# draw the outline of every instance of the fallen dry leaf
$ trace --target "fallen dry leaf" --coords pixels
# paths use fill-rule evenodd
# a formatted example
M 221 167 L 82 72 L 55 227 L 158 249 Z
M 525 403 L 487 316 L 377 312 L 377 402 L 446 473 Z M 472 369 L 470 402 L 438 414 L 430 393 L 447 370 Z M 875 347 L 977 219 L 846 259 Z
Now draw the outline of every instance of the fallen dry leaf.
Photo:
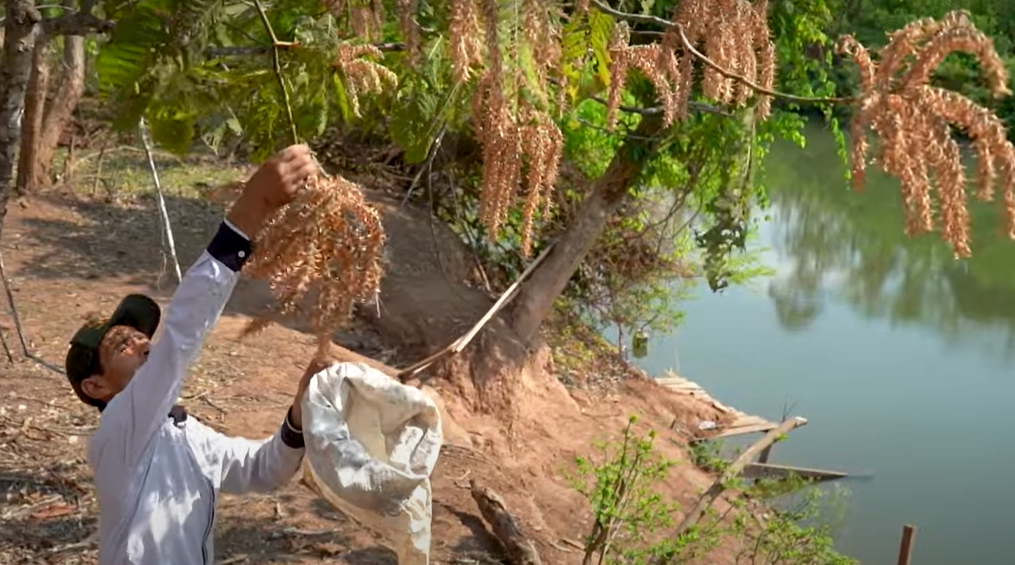
M 45 520 L 68 515 L 73 514 L 78 511 L 76 506 L 64 503 L 60 503 L 45 507 L 34 512 L 29 516 L 36 520 Z

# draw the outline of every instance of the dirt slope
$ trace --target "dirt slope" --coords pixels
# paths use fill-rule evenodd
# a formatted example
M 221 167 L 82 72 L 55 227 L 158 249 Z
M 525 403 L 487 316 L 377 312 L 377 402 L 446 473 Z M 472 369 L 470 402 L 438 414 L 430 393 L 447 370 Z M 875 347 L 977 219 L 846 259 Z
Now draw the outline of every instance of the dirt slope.
M 515 389 L 512 414 L 480 413 L 464 392 L 437 378 L 429 382 L 441 399 L 448 437 L 434 476 L 433 563 L 500 563 L 500 548 L 484 525 L 466 486 L 474 477 L 498 492 L 535 542 L 546 564 L 580 563 L 580 554 L 567 540 L 579 540 L 589 527 L 587 504 L 562 478 L 577 453 L 590 453 L 592 439 L 619 432 L 630 414 L 641 414 L 643 425 L 662 431 L 658 447 L 670 458 L 687 461 L 681 435 L 668 429 L 673 422 L 687 430 L 702 419 L 719 419 L 713 408 L 664 390 L 645 378 L 621 369 L 625 377 L 612 391 L 593 393 L 565 388 L 555 377 L 548 352 L 543 351 Z M 61 365 L 69 336 L 89 311 L 109 311 L 124 292 L 150 292 L 165 305 L 174 284 L 161 254 L 157 212 L 150 197 L 115 205 L 52 192 L 13 205 L 4 229 L 3 253 L 31 351 L 50 364 Z M 95 563 L 96 504 L 83 450 L 98 414 L 77 402 L 62 376 L 36 362 L 20 360 L 13 366 L 0 361 L 0 563 Z M 354 358 L 353 350 L 392 366 L 405 366 L 472 324 L 491 302 L 490 295 L 465 284 L 473 263 L 449 232 L 431 231 L 426 214 L 378 195 L 390 240 L 380 312 L 336 337 L 339 353 Z M 272 432 L 282 419 L 314 343 L 295 319 L 244 342 L 236 341 L 240 328 L 263 308 L 267 295 L 263 285 L 243 280 L 193 368 L 180 400 L 194 417 L 231 434 L 260 438 Z M 264 496 L 222 497 L 217 534 L 220 563 L 305 563 L 322 561 L 366 565 L 396 562 L 373 537 L 324 504 L 295 479 L 280 491 Z M 217 226 L 222 209 L 200 201 L 172 197 L 168 203 L 182 268 L 194 260 Z M 711 481 L 705 474 L 686 464 L 677 467 L 667 488 L 685 504 Z M 0 327 L 14 349 L 19 350 L 9 317 L 2 316 Z

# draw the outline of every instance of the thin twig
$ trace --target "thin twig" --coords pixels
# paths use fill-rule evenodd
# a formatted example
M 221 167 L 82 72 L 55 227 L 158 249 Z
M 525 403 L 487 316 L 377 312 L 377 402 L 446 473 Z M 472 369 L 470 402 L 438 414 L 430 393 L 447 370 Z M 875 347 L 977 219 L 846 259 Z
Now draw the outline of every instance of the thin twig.
M 266 31 L 270 36 L 272 43 L 272 48 L 273 66 L 275 75 L 282 93 L 283 99 L 286 109 L 290 127 L 290 132 L 293 144 L 299 143 L 299 139 L 289 94 L 282 71 L 279 52 L 280 48 L 291 46 L 291 43 L 280 42 L 277 37 L 273 29 L 262 4 L 259 0 L 253 0 Z
M 29 359 L 35 362 L 44 368 L 51 371 L 61 375 L 65 375 L 66 374 L 64 370 L 58 366 L 50 363 L 44 359 L 30 352 L 25 356 Z
M 176 252 L 174 238 L 161 184 L 159 179 L 155 162 L 151 149 L 151 141 L 147 124 L 144 118 L 140 118 L 139 129 L 152 178 L 157 194 L 157 200 L 160 213 L 163 238 L 163 243 L 167 245 L 178 284 L 182 281 L 182 273 Z
M 14 359 L 11 351 L 4 335 L 2 328 L 0 328 L 0 346 L 2 346 L 9 363 L 13 365 L 14 363 Z
M 705 113 L 714 114 L 728 117 L 732 116 L 729 112 L 721 108 L 711 105 L 694 101 L 687 101 L 688 108 Z M 658 106 L 647 108 L 620 105 L 617 109 L 626 113 L 631 113 L 644 116 L 653 115 L 662 115 L 663 111 L 662 106 Z M 608 106 L 608 101 L 598 96 L 590 96 L 589 99 L 605 106 Z
M 400 207 L 404 207 L 410 198 L 413 192 L 418 185 L 424 173 L 429 174 L 432 170 L 432 164 L 440 148 L 447 129 L 447 123 L 443 122 L 440 127 L 439 131 L 429 149 L 429 153 L 425 162 L 413 179 L 401 203 Z
M 98 192 L 98 188 L 102 178 L 102 170 L 107 149 L 109 142 L 109 138 L 104 139 L 99 153 L 92 189 L 92 194 L 94 195 Z M 85 159 L 86 158 L 79 159 L 79 163 Z
M 18 337 L 22 348 L 22 352 L 25 357 L 29 357 L 30 353 L 24 336 L 24 332 L 16 306 L 13 293 L 10 287 L 10 283 L 5 270 L 2 253 L 2 249 L 0 249 L 0 282 L 3 286 Z
M 206 56 L 213 58 L 235 56 L 241 56 L 258 55 L 267 53 L 273 47 L 266 45 L 256 45 L 252 46 L 226 46 L 209 48 L 204 52 Z M 400 43 L 374 43 L 373 46 L 382 52 L 398 52 L 406 50 L 404 44 Z M 279 42 L 279 48 L 297 49 L 302 46 L 297 42 Z
M 857 97 L 804 97 L 781 92 L 763 87 L 744 77 L 723 68 L 699 51 L 690 43 L 685 34 L 682 26 L 676 26 L 684 48 L 704 63 L 727 78 L 739 81 L 757 92 L 774 97 L 796 102 L 821 104 L 826 103 L 848 104 L 856 101 Z
M 635 14 L 620 11 L 611 7 L 601 0 L 591 0 L 592 4 L 600 11 L 616 18 L 639 23 L 662 26 L 668 28 L 676 28 L 683 46 L 687 51 L 706 65 L 727 78 L 739 81 L 757 92 L 770 96 L 796 102 L 817 104 L 828 103 L 848 104 L 855 101 L 857 97 L 804 97 L 781 92 L 763 87 L 741 75 L 732 72 L 723 68 L 695 48 L 686 37 L 682 26 L 676 23 L 656 16 Z

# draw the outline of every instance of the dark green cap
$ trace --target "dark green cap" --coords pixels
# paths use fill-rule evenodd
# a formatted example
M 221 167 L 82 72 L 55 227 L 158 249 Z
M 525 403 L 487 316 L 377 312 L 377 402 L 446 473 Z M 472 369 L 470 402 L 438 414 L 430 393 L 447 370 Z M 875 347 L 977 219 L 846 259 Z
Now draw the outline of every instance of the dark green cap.
M 102 403 L 85 395 L 81 389 L 81 382 L 93 375 L 98 367 L 98 352 L 100 343 L 110 328 L 120 325 L 128 326 L 138 330 L 149 338 L 153 336 L 160 322 L 161 312 L 157 303 L 149 297 L 139 294 L 132 294 L 125 297 L 119 304 L 111 316 L 107 318 L 94 318 L 85 323 L 74 335 L 65 362 L 66 373 L 74 391 L 83 402 L 97 407 Z

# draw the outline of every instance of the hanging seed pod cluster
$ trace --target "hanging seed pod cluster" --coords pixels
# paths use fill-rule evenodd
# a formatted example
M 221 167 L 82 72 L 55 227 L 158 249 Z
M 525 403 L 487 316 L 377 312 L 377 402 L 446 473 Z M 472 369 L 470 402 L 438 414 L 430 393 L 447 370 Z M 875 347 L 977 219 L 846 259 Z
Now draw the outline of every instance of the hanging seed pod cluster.
M 952 135 L 952 128 L 961 129 L 968 135 L 977 158 L 977 188 L 973 196 L 983 202 L 993 201 L 998 184 L 1002 193 L 1001 212 L 1003 230 L 1009 238 L 1015 239 L 1015 147 L 1008 139 L 1005 125 L 994 113 L 958 93 L 935 86 L 930 81 L 932 72 L 949 55 L 956 52 L 966 52 L 976 57 L 988 90 L 996 97 L 1010 96 L 1009 75 L 990 38 L 977 29 L 966 12 L 954 11 L 937 20 L 927 18 L 914 21 L 889 35 L 890 42 L 880 51 L 879 61 L 875 62 L 867 49 L 851 36 L 842 37 L 837 48 L 852 58 L 859 69 L 861 93 L 852 122 L 852 177 L 856 189 L 863 189 L 869 149 L 866 132 L 868 126 L 879 141 L 875 157 L 883 170 L 900 181 L 907 235 L 930 233 L 940 223 L 942 238 L 950 244 L 956 257 L 969 257 L 971 233 L 967 189 L 968 182 L 959 144 Z
M 253 320 L 244 330 L 244 336 L 258 332 L 280 317 L 307 311 L 312 330 L 317 337 L 319 353 L 323 353 L 331 342 L 333 333 L 349 321 L 355 303 L 373 300 L 378 293 L 382 272 L 381 259 L 385 236 L 378 211 L 366 202 L 361 187 L 341 177 L 313 177 L 292 201 L 277 212 L 255 239 L 253 255 L 244 268 L 244 272 L 254 278 L 267 280 L 277 302 L 267 316 Z

